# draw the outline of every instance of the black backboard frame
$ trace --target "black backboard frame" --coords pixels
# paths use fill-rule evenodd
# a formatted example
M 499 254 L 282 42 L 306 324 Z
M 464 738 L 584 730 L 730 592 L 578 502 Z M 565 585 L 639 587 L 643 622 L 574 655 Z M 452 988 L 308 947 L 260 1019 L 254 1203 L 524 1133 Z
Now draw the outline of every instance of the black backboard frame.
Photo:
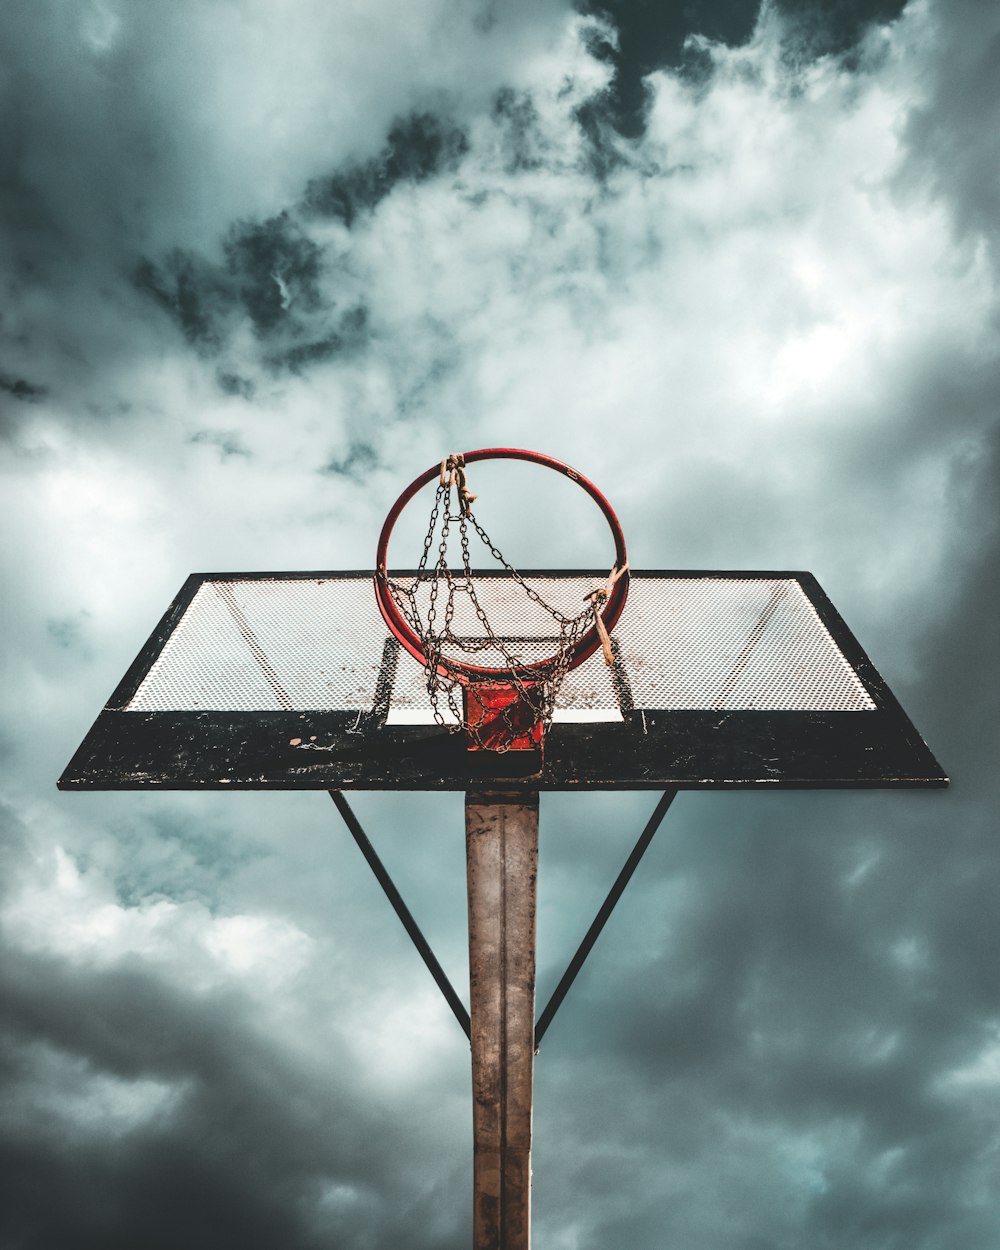
M 543 766 L 531 753 L 467 752 L 463 739 L 436 726 L 385 726 L 375 729 L 354 711 L 130 711 L 125 709 L 201 585 L 208 579 L 372 578 L 370 571 L 191 574 L 128 670 L 57 784 L 61 790 L 215 789 L 466 790 L 496 783 L 507 789 L 544 790 L 933 788 L 948 785 L 948 778 L 850 630 L 810 572 L 658 570 L 645 575 L 678 578 L 792 578 L 799 583 L 832 638 L 876 704 L 867 711 L 688 711 L 636 708 L 622 722 L 556 723 L 547 731 Z

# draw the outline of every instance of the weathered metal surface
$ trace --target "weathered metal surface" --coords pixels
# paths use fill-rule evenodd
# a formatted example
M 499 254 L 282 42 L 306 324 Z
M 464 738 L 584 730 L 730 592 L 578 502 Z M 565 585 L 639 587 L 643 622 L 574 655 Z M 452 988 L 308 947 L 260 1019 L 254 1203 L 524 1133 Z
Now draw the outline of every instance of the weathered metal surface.
M 370 701 L 348 710 L 129 710 L 130 703 L 205 581 L 230 575 L 196 575 L 188 581 L 121 682 L 59 781 L 60 789 L 202 788 L 466 790 L 473 786 L 512 785 L 528 790 L 635 789 L 937 787 L 949 780 L 894 697 L 815 580 L 807 573 L 783 574 L 658 571 L 632 574 L 636 587 L 659 578 L 731 580 L 766 576 L 794 580 L 871 701 L 868 710 L 679 710 L 652 706 L 633 699 L 624 667 L 615 679 L 623 720 L 553 724 L 546 733 L 544 765 L 539 769 L 533 752 L 468 752 L 462 739 L 434 725 L 387 725 L 385 721 L 395 670 L 396 648 L 390 648 L 371 676 Z M 336 576 L 358 588 L 366 574 L 239 574 L 245 581 L 311 584 Z M 331 665 L 330 655 L 317 654 L 317 666 Z M 369 638 L 378 656 L 382 644 Z
M 528 1250 L 530 1239 L 532 1092 L 534 1040 L 535 955 L 538 834 L 538 794 L 469 793 L 466 800 L 467 875 L 468 880 L 474 1143 L 473 1250 Z
M 867 713 L 825 712 L 713 712 L 638 710 L 622 723 L 556 724 L 547 733 L 543 769 L 525 774 L 520 757 L 467 752 L 464 741 L 435 727 L 387 727 L 371 735 L 357 730 L 357 715 L 317 712 L 103 712 L 59 780 L 60 789 L 217 789 L 466 790 L 471 786 L 499 783 L 548 790 L 608 789 L 879 788 L 942 787 L 949 780 L 906 717 L 887 708 Z

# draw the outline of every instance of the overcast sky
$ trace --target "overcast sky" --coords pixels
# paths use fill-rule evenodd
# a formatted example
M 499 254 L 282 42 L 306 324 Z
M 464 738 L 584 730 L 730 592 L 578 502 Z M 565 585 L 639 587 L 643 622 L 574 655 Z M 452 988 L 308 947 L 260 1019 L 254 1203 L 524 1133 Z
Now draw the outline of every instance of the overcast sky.
M 468 1045 L 323 794 L 56 794 L 55 778 L 189 571 L 368 568 L 385 510 L 406 482 L 449 451 L 499 444 L 532 447 L 577 465 L 618 507 L 635 567 L 808 569 L 814 571 L 955 781 L 947 792 L 681 795 L 546 1039 L 536 1066 L 534 1225 L 538 1250 L 994 1250 L 1000 1242 L 1000 943 L 998 939 L 998 404 L 1000 400 L 1000 10 L 986 0 L 878 0 L 573 4 L 563 0 L 172 0 L 39 0 L 0 8 L 0 447 L 3 460 L 3 988 L 0 1242 L 6 1250 L 356 1250 L 467 1247 L 470 1238 L 471 1116 Z M 545 1000 L 655 801 L 655 795 L 542 797 L 538 994 Z M 369 795 L 356 807 L 463 997 L 467 975 L 461 797 Z M 505 515 L 540 561 L 592 563 L 525 495 Z

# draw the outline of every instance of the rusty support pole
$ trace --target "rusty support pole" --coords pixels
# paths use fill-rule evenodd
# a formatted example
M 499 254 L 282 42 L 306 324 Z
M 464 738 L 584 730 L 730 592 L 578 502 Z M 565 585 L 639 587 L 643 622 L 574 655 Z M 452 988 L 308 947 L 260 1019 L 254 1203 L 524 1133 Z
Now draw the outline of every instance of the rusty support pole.
M 538 794 L 472 793 L 466 795 L 466 832 L 469 917 L 474 1140 L 474 1250 L 530 1250 L 530 1162 L 534 1041 L 535 955 L 538 834 Z

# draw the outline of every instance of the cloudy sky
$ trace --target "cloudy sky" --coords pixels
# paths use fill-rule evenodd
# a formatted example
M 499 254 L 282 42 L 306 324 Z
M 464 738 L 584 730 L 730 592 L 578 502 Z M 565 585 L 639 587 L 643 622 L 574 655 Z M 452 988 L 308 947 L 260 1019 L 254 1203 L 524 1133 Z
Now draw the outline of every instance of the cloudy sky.
M 0 1243 L 8 1250 L 290 1250 L 463 1247 L 470 1241 L 471 1119 L 468 1047 L 324 794 L 56 794 L 55 779 L 164 608 L 190 570 L 367 568 L 385 509 L 405 483 L 448 451 L 500 444 L 534 447 L 578 466 L 618 505 L 635 567 L 811 569 L 830 594 L 955 781 L 948 792 L 681 795 L 546 1039 L 536 1067 L 534 1230 L 539 1250 L 854 1250 L 993 1250 L 1000 1242 L 1000 943 L 997 938 L 998 274 L 1000 267 L 1000 11 L 987 0 L 817 0 L 576 3 L 565 0 L 172 0 L 37 0 L 0 9 L 0 442 L 3 477 L 3 989 Z M 542 798 L 538 993 L 546 998 L 655 800 L 626 795 Z M 461 797 L 359 795 L 356 807 L 456 985 L 467 979 Z M 573 539 L 516 495 L 509 534 L 544 559 L 574 562 Z

